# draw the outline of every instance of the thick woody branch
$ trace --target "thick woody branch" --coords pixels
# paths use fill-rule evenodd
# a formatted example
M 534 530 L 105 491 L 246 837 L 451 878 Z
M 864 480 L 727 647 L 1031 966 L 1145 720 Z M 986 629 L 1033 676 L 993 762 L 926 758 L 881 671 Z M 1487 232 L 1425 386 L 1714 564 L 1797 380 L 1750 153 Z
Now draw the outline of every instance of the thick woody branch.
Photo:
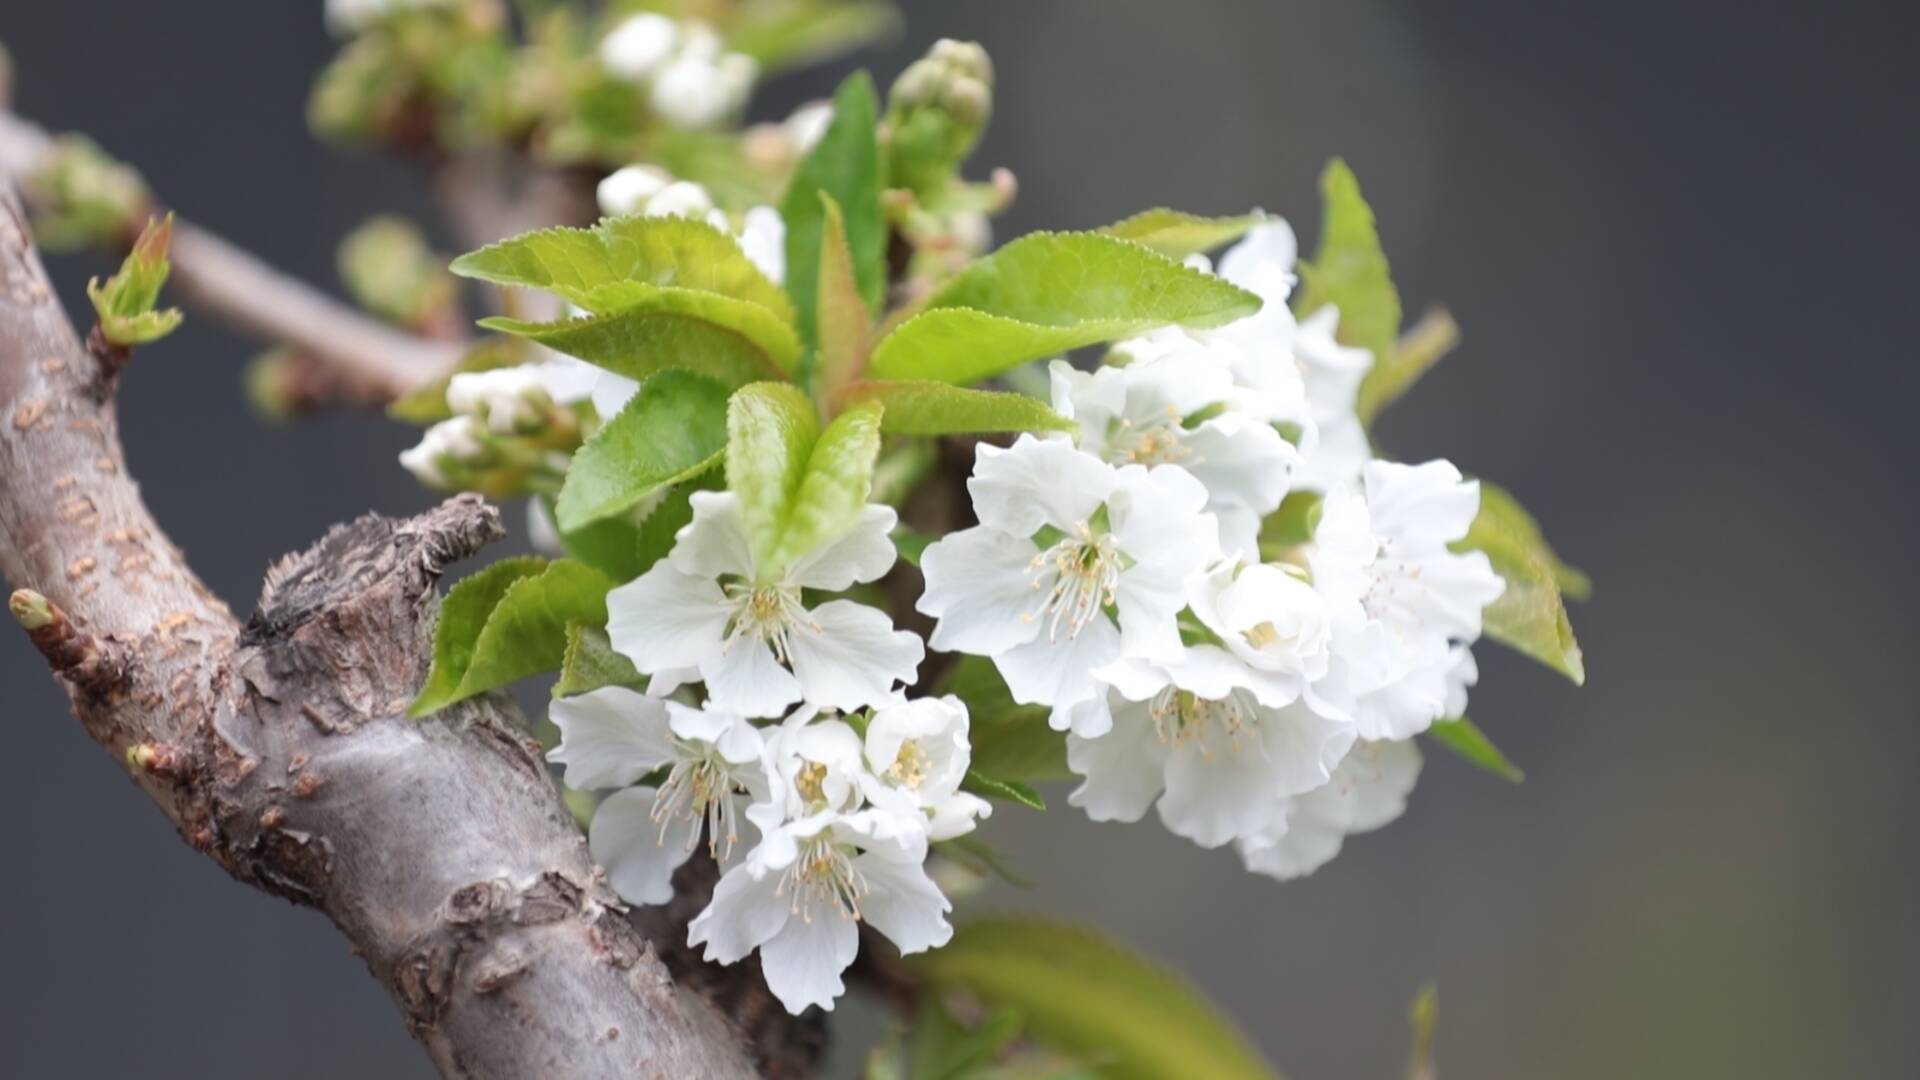
M 463 343 L 425 338 L 393 328 L 277 270 L 216 235 L 185 221 L 176 221 L 172 245 L 173 282 L 185 304 L 264 341 L 287 346 L 337 375 L 343 396 L 350 400 L 391 400 L 442 375 L 456 363 L 464 351 Z M 54 150 L 55 142 L 44 130 L 13 114 L 0 109 L 0 171 L 18 179 L 32 175 Z M 129 222 L 129 234 L 137 232 L 139 222 Z
M 737 1036 L 710 1004 L 679 985 L 604 883 L 509 699 L 494 694 L 416 723 L 403 714 L 427 667 L 440 568 L 501 534 L 497 513 L 472 495 L 405 522 L 368 516 L 271 571 L 257 613 L 242 627 L 205 588 L 159 529 L 127 474 L 109 386 L 54 300 L 11 187 L 0 181 L 0 572 L 16 591 L 8 607 L 63 682 L 82 725 L 161 807 L 191 843 L 241 880 L 326 914 L 354 944 L 445 1076 L 512 1079 L 540 1076 L 749 1078 L 758 1074 Z

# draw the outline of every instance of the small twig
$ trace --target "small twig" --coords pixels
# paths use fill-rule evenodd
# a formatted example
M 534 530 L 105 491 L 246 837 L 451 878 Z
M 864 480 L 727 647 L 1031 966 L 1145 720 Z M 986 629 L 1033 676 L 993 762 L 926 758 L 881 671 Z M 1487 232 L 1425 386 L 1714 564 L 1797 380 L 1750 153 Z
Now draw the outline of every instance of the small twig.
M 119 668 L 108 645 L 78 628 L 60 607 L 38 592 L 22 588 L 10 597 L 9 610 L 54 671 L 90 693 L 104 692 L 119 680 Z
M 257 337 L 294 348 L 313 361 L 338 370 L 343 384 L 353 386 L 360 396 L 389 400 L 427 383 L 452 367 L 466 351 L 463 342 L 428 339 L 391 328 L 283 273 L 209 231 L 180 220 L 175 226 L 172 245 L 173 280 L 185 304 Z M 0 111 L 0 172 L 29 177 L 54 150 L 55 142 L 44 130 L 12 113 Z M 137 234 L 137 224 L 130 223 L 129 236 Z

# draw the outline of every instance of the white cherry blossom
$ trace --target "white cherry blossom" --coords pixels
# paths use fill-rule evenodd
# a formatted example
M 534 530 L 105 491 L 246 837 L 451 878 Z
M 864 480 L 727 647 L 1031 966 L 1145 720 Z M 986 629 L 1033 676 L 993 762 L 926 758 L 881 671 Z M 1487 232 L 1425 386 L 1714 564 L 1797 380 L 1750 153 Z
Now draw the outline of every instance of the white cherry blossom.
M 818 705 L 849 710 L 889 700 L 895 682 L 910 682 L 925 651 L 918 636 L 895 629 L 885 612 L 848 600 L 831 600 L 810 608 L 802 601 L 803 588 L 835 593 L 884 576 L 897 557 L 889 534 L 897 519 L 890 507 L 864 506 L 848 530 L 794 561 L 777 581 L 764 580 L 751 554 L 736 495 L 701 491 L 692 496 L 693 520 L 678 533 L 672 553 L 640 577 L 608 594 L 609 638 L 651 681 L 649 692 L 662 696 L 693 677 L 704 681 L 713 707 L 754 717 L 776 716 L 803 698 Z
M 1061 360 L 1051 366 L 1053 408 L 1079 424 L 1078 444 L 1083 450 L 1113 464 L 1178 465 L 1200 480 L 1208 492 L 1207 511 L 1217 518 L 1223 550 L 1256 556 L 1260 519 L 1277 509 L 1286 494 L 1300 455 L 1268 420 L 1239 411 L 1232 370 L 1203 353 L 1197 356 L 1178 353 L 1083 373 Z M 1190 418 L 1209 410 L 1215 413 L 1196 423 Z
M 981 525 L 952 533 L 927 549 L 921 558 L 926 587 L 917 608 L 938 620 L 930 640 L 933 648 L 991 656 L 1017 702 L 1050 705 L 1052 726 L 1092 738 L 1107 731 L 1106 693 L 1093 672 L 1125 657 L 1177 660 L 1182 647 L 1175 615 L 1185 606 L 1184 579 L 1218 557 L 1217 524 L 1204 510 L 1208 492 L 1182 468 L 1113 467 L 1061 440 L 1040 440 L 1023 435 L 1009 450 L 982 444 L 968 487 Z
M 622 687 L 606 687 L 553 702 L 549 715 L 563 736 L 547 759 L 565 766 L 564 783 L 577 790 L 622 788 L 598 805 L 589 828 L 589 845 L 616 892 L 633 904 L 662 904 L 672 897 L 671 874 L 697 850 L 704 829 L 712 857 L 725 865 L 739 838 L 739 818 L 753 795 L 767 796 L 761 733 L 741 717 L 658 700 Z M 632 785 L 660 768 L 668 771 L 658 788 Z
M 866 765 L 865 790 L 871 804 L 910 816 L 925 815 L 930 840 L 941 842 L 971 832 L 977 819 L 991 816 L 991 805 L 981 798 L 959 789 L 971 762 L 968 709 L 959 698 L 949 695 L 941 698 L 897 699 L 876 709 L 868 723 L 864 743 Z
M 634 82 L 643 82 L 652 78 L 672 56 L 681 43 L 680 29 L 673 19 L 657 13 L 639 13 L 622 20 L 602 39 L 599 52 L 602 64 L 617 77 Z
M 1238 849 L 1248 870 L 1286 881 L 1311 874 L 1338 854 L 1347 836 L 1378 829 L 1401 816 L 1422 764 L 1419 751 L 1412 741 L 1375 741 L 1357 743 L 1324 786 L 1284 801 L 1282 811 L 1268 828 L 1239 842 Z

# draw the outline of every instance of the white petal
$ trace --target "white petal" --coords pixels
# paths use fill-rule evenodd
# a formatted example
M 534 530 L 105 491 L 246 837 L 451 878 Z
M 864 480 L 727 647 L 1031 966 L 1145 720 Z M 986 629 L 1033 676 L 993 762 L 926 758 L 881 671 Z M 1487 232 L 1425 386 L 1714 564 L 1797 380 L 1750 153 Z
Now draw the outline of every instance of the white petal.
M 953 931 L 945 916 L 951 909 L 951 904 L 927 874 L 922 862 L 892 856 L 882 848 L 861 854 L 854 859 L 854 866 L 866 879 L 871 891 L 861 902 L 861 914 L 866 921 L 895 944 L 902 954 L 912 954 L 945 945 L 951 938 Z
M 636 580 L 611 591 L 607 597 L 609 619 L 607 630 L 612 647 L 629 658 L 640 672 L 650 674 L 668 669 L 696 666 L 718 650 L 733 609 L 718 586 L 712 579 L 688 576 L 663 560 Z
M 1024 704 L 1040 704 L 1054 707 L 1055 728 L 1064 729 L 1068 709 L 1100 692 L 1093 671 L 1121 658 L 1120 633 L 1108 618 L 1096 614 L 1077 634 L 1062 633 L 1057 639 L 1043 635 L 993 658 L 1015 701 Z
M 715 648 L 700 662 L 700 670 L 707 687 L 712 707 L 750 717 L 769 717 L 778 715 L 802 698 L 801 684 L 795 676 L 779 663 L 771 647 L 764 639 L 741 636 L 721 648 Z
M 1339 825 L 1314 816 L 1310 807 L 1297 798 L 1283 803 L 1281 812 L 1283 820 L 1261 836 L 1241 843 L 1239 849 L 1247 869 L 1282 881 L 1296 879 L 1310 874 L 1333 859 L 1342 848 L 1346 833 Z
M 1177 660 L 1180 644 L 1175 614 L 1186 604 L 1186 579 L 1219 558 L 1216 520 L 1201 511 L 1207 499 L 1205 487 L 1177 466 L 1163 466 L 1149 470 L 1134 465 L 1119 470 L 1116 490 L 1110 502 L 1113 536 L 1134 564 L 1120 574 L 1114 594 L 1127 655 L 1156 659 Z
M 928 840 L 938 842 L 953 839 L 971 832 L 975 827 L 977 821 L 991 816 L 993 806 L 984 799 L 966 792 L 956 792 L 929 808 L 927 828 Z
M 1347 773 L 1351 803 L 1349 827 L 1353 833 L 1372 831 L 1391 823 L 1404 813 L 1407 799 L 1416 783 L 1422 766 L 1421 755 L 1414 741 L 1370 743 L 1357 747 L 1342 764 L 1341 772 Z
M 757 878 L 742 865 L 727 871 L 716 885 L 710 904 L 689 924 L 689 946 L 705 945 L 705 960 L 729 965 L 737 962 L 779 933 L 789 920 L 789 900 L 780 894 L 780 877 L 772 874 Z
M 1378 531 L 1388 535 L 1422 536 L 1445 544 L 1464 538 L 1479 509 L 1479 484 L 1464 480 L 1458 468 L 1444 458 L 1413 465 L 1382 461 L 1369 462 L 1364 472 L 1365 494 Z
M 546 755 L 549 761 L 565 765 L 564 782 L 576 791 L 627 786 L 675 757 L 666 711 L 660 701 L 626 688 L 610 685 L 582 695 L 554 700 L 548 715 L 561 732 L 561 742 Z
M 882 611 L 850 601 L 836 599 L 811 610 L 812 626 L 798 628 L 788 639 L 789 656 L 806 699 L 820 705 L 847 710 L 886 702 L 895 682 L 911 683 L 926 648 L 916 634 L 895 630 L 891 621 Z
M 1091 519 L 1114 485 L 1113 470 L 1101 460 L 1076 449 L 1070 442 L 1057 439 L 1041 440 L 1023 433 L 1011 448 L 1003 449 L 984 443 L 978 446 L 975 470 L 967 484 L 979 522 L 1015 536 L 1029 537 L 1045 525 L 1068 531 Z
M 1027 574 L 1038 551 L 1030 540 L 1013 536 L 985 526 L 975 526 L 952 533 L 925 549 L 920 566 L 927 584 L 916 609 L 939 620 L 929 640 L 934 649 L 993 655 L 1034 639 L 1041 631 L 1040 620 L 1031 616 L 1040 601 Z
M 841 976 L 858 952 L 858 922 L 830 906 L 818 906 L 790 919 L 775 937 L 761 946 L 761 966 L 769 988 L 790 1013 L 797 1015 L 812 1004 L 831 1012 L 836 998 L 846 990 Z
M 719 750 L 723 759 L 732 764 L 758 762 L 763 746 L 763 740 L 758 729 L 742 716 L 717 709 L 696 709 L 669 700 L 665 704 L 672 733 L 684 739 L 698 740 L 712 744 Z
M 679 531 L 669 558 L 674 568 L 687 575 L 710 579 L 725 575 L 751 577 L 753 573 L 752 559 L 737 496 L 730 492 L 701 491 L 691 494 L 692 521 Z
M 1069 797 L 1069 804 L 1083 808 L 1093 821 L 1138 821 L 1163 790 L 1166 749 L 1155 733 L 1146 703 L 1116 703 L 1113 709 L 1114 725 L 1110 733 L 1091 739 L 1072 734 L 1067 737 L 1068 766 L 1085 780 Z
M 868 504 L 861 509 L 852 528 L 841 536 L 809 552 L 792 563 L 786 574 L 787 583 L 830 592 L 843 591 L 858 582 L 874 581 L 886 574 L 896 561 L 897 553 L 890 535 L 898 520 L 896 511 L 886 505 Z
M 1218 267 L 1219 275 L 1232 283 L 1246 286 L 1264 275 L 1274 273 L 1291 274 L 1297 257 L 1297 241 L 1289 223 L 1276 219 L 1250 230 L 1245 238 L 1222 255 Z
M 673 898 L 673 872 L 688 860 L 698 843 L 701 818 L 680 817 L 668 822 L 665 829 L 651 818 L 656 793 L 652 787 L 634 787 L 612 794 L 597 807 L 589 829 L 589 845 L 595 861 L 606 869 L 610 886 L 626 901 L 640 905 L 664 904 Z

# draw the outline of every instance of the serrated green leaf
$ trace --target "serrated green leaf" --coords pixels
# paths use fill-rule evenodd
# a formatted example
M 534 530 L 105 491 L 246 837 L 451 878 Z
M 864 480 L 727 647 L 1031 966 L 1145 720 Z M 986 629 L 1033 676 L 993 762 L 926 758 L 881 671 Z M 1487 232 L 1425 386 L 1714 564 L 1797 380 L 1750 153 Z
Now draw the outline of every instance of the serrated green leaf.
M 1553 572 L 1554 578 L 1565 597 L 1583 602 L 1591 597 L 1592 581 L 1586 573 L 1565 563 L 1547 542 L 1537 521 L 1508 490 L 1484 479 L 1480 479 L 1481 513 L 1541 553 Z
M 1397 342 L 1402 316 L 1401 303 L 1382 250 L 1373 213 L 1363 197 L 1353 173 L 1341 159 L 1334 158 L 1322 174 L 1323 215 L 1320 242 L 1312 263 L 1300 266 L 1304 287 L 1300 307 L 1302 316 L 1329 302 L 1339 310 L 1338 336 L 1343 342 L 1372 351 L 1377 371 L 1381 359 L 1390 356 Z
M 796 386 L 779 383 L 755 383 L 736 392 L 729 403 L 726 477 L 729 489 L 738 496 L 751 550 L 763 575 L 775 575 L 773 559 L 786 530 L 786 516 L 806 474 L 808 459 L 819 436 L 818 418 L 813 404 Z
M 732 235 L 703 220 L 677 215 L 648 217 L 634 216 L 607 219 L 590 228 L 552 228 L 524 234 L 458 257 L 452 264 L 453 273 L 503 286 L 536 288 L 551 292 L 595 314 L 609 314 L 626 308 L 636 294 L 622 291 L 627 286 L 682 289 L 714 293 L 763 307 L 784 323 L 793 323 L 793 310 L 786 294 L 755 266 Z
M 1084 929 L 1048 920 L 997 917 L 963 924 L 947 946 L 907 959 L 908 966 L 936 989 L 965 991 L 992 1007 L 1011 1007 L 1023 1011 L 1030 1035 L 1087 1061 L 1113 1080 L 1164 1080 L 1169 1077 L 1204 1077 L 1208 1080 L 1274 1080 L 1275 1075 L 1243 1037 L 1181 977 Z
M 1377 357 L 1358 391 L 1356 411 L 1361 420 L 1369 426 L 1380 411 L 1401 397 L 1440 359 L 1458 345 L 1460 330 L 1448 311 L 1442 308 L 1434 308 L 1425 313 L 1413 327 L 1399 337 L 1391 351 Z
M 961 788 L 986 798 L 1017 803 L 1037 811 L 1045 811 L 1046 804 L 1040 795 L 1029 786 L 1023 783 L 987 775 L 975 767 L 969 769 L 963 778 Z
M 964 270 L 933 296 L 925 310 L 901 324 L 877 344 L 868 370 L 875 379 L 924 379 L 966 386 L 1019 365 L 1075 348 L 1132 336 L 1163 326 L 1214 327 L 1256 312 L 1260 299 L 1214 276 L 1203 274 L 1135 243 L 1093 233 L 1035 233 L 1017 240 Z
M 1017 393 L 966 389 L 946 383 L 920 380 L 867 380 L 849 385 L 844 396 L 848 402 L 873 401 L 885 406 L 881 432 L 888 435 L 917 436 L 1013 432 L 1068 432 L 1076 430 L 1075 422 L 1064 417 L 1039 400 Z
M 578 530 L 595 521 L 623 512 L 670 484 L 678 483 L 715 466 L 725 449 L 728 390 L 718 382 L 681 371 L 665 371 L 648 379 L 626 406 L 575 453 L 556 505 L 556 521 L 562 532 Z
M 719 470 L 713 470 L 676 487 L 641 524 L 638 548 L 639 570 L 628 577 L 636 577 L 670 552 L 676 540 L 678 532 L 692 521 L 691 494 L 703 490 L 719 490 L 724 484 L 724 478 Z
M 1487 500 L 1483 483 L 1481 509 L 1464 540 L 1453 545 L 1454 551 L 1480 550 L 1487 555 L 1495 572 L 1506 582 L 1505 591 L 1482 613 L 1485 634 L 1564 674 L 1577 685 L 1585 682 L 1583 656 L 1571 628 L 1549 553 L 1536 532 L 1529 533 L 1524 522 L 1514 518 L 1498 498 Z
M 642 538 L 646 521 L 651 519 L 644 504 L 627 511 L 591 522 L 581 528 L 569 531 L 556 528 L 565 555 L 600 571 L 616 581 L 630 580 L 646 570 L 651 564 L 641 556 Z M 555 514 L 553 499 L 543 497 L 550 519 Z
M 784 532 L 773 554 L 774 565 L 781 568 L 847 531 L 869 498 L 874 467 L 879 452 L 882 409 L 877 404 L 865 402 L 846 409 L 823 431 L 809 454 L 802 482 L 785 514 Z
M 861 295 L 845 230 L 843 213 L 830 194 L 820 192 L 824 213 L 818 284 L 818 349 L 811 381 L 815 399 L 827 413 L 836 405 L 844 388 L 863 371 L 871 350 L 871 313 Z
M 421 693 L 409 708 L 409 716 L 424 716 L 454 703 L 530 675 L 557 669 L 564 659 L 569 622 L 602 627 L 606 620 L 605 596 L 615 583 L 601 572 L 578 562 L 509 559 L 459 583 L 449 594 L 435 631 L 435 659 Z
M 1229 217 L 1205 217 L 1165 208 L 1155 208 L 1137 214 L 1100 230 L 1104 234 L 1141 244 L 1171 258 L 1178 259 L 1213 250 L 1240 238 L 1247 232 L 1268 220 L 1266 215 L 1258 213 Z
M 578 622 L 570 622 L 567 627 L 567 636 L 560 677 L 550 693 L 556 698 L 583 694 L 608 686 L 619 686 L 642 691 L 647 681 L 637 670 L 628 658 L 614 650 L 604 630 Z
M 987 658 L 969 655 L 960 657 L 939 684 L 940 692 L 958 695 L 969 709 L 969 735 L 972 751 L 972 766 L 987 775 L 1024 782 L 1066 779 L 1075 776 L 1067 764 L 1064 734 L 1050 728 L 1048 706 L 1015 703 L 995 665 Z
M 527 339 L 639 381 L 665 370 L 686 370 L 735 386 L 757 379 L 783 378 L 797 361 L 801 350 L 792 328 L 763 306 L 711 293 L 680 289 L 634 286 L 625 288 L 626 306 L 610 314 L 540 323 L 499 316 L 481 320 L 481 326 Z
M 872 79 L 862 70 L 846 79 L 835 94 L 833 118 L 824 136 L 797 168 L 780 206 L 786 225 L 787 290 L 797 310 L 801 341 L 810 347 L 817 343 L 821 260 L 825 211 L 820 195 L 828 194 L 843 212 L 848 247 L 859 292 L 871 312 L 877 310 L 885 294 L 887 228 L 881 200 L 881 163 L 876 131 L 877 105 Z
M 1519 783 L 1524 780 L 1524 772 L 1513 764 L 1469 718 L 1463 716 L 1436 721 L 1429 729 L 1428 736 L 1469 762 L 1509 782 Z

